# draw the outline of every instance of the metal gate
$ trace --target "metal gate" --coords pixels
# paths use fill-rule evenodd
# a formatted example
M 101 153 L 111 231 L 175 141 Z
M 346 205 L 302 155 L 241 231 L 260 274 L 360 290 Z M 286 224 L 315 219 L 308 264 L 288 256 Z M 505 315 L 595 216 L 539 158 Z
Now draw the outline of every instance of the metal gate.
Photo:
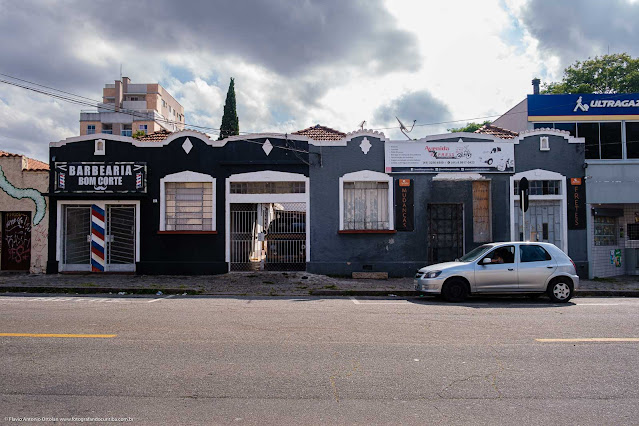
M 107 207 L 107 263 L 109 266 L 109 270 L 131 270 L 131 265 L 135 265 L 135 206 L 117 206 L 111 205 Z M 128 266 L 119 266 L 121 265 L 130 265 Z
M 563 243 L 562 232 L 562 218 L 561 201 L 557 200 L 531 200 L 528 211 L 526 213 L 526 233 L 522 229 L 522 213 L 519 205 L 519 201 L 515 200 L 514 204 L 515 214 L 515 228 L 517 231 L 517 237 L 522 241 L 524 240 L 549 242 L 561 248 Z
M 230 255 L 231 271 L 269 270 L 279 271 L 286 270 L 306 270 L 306 203 L 256 203 L 252 204 L 230 204 Z
M 87 270 L 90 264 L 91 230 L 91 206 L 65 206 L 64 236 L 64 240 L 62 245 L 63 253 L 62 259 L 66 270 Z
M 63 271 L 90 271 L 95 270 L 92 266 L 95 261 L 95 255 L 101 253 L 101 270 L 108 271 L 131 272 L 135 271 L 136 247 L 136 205 L 111 205 L 107 204 L 102 219 L 99 223 L 100 228 L 98 232 L 92 228 L 92 206 L 86 205 L 65 205 L 63 211 L 63 229 L 61 247 L 62 251 L 61 266 Z
M 463 204 L 428 204 L 427 210 L 429 221 L 429 235 L 428 260 L 429 264 L 451 261 L 463 255 Z

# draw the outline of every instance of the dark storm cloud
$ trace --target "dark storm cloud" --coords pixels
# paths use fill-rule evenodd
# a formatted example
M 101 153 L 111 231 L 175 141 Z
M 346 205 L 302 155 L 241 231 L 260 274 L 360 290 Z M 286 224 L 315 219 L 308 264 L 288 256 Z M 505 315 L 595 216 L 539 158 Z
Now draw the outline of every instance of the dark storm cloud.
M 428 91 L 418 91 L 405 94 L 400 97 L 393 100 L 387 104 L 381 106 L 376 109 L 374 116 L 375 123 L 379 125 L 388 125 L 393 126 L 398 125 L 397 121 L 394 117 L 398 117 L 409 128 L 414 119 L 420 124 L 436 123 L 450 119 L 451 114 L 447 106 L 441 101 L 435 98 Z
M 115 11 L 117 17 L 101 28 L 105 36 L 112 39 L 135 41 L 142 47 L 158 49 L 205 49 L 216 55 L 233 55 L 249 62 L 261 64 L 279 74 L 294 75 L 316 66 L 338 63 L 371 67 L 374 72 L 386 72 L 392 69 L 416 69 L 419 64 L 415 37 L 397 28 L 394 19 L 383 7 L 381 0 L 356 1 L 332 0 L 310 0 L 182 1 L 167 0 L 159 2 L 154 0 L 128 1 L 82 1 L 76 9 L 89 14 L 88 19 L 103 18 L 107 10 Z
M 219 57 L 234 57 L 245 62 L 260 65 L 280 75 L 297 76 L 316 67 L 333 65 L 363 67 L 370 73 L 382 73 L 399 70 L 416 70 L 420 63 L 416 38 L 407 32 L 397 28 L 395 20 L 383 7 L 381 0 L 360 1 L 318 0 L 177 1 L 173 0 L 99 1 L 72 0 L 61 2 L 28 1 L 22 2 L 0 0 L 0 35 L 2 39 L 0 55 L 8 60 L 1 67 L 4 73 L 11 73 L 41 81 L 72 82 L 77 87 L 113 79 L 106 69 L 112 74 L 118 63 L 80 60 L 78 41 L 87 36 L 97 36 L 114 45 L 136 47 L 140 55 L 126 60 L 144 61 L 149 59 L 148 54 L 203 52 Z M 82 49 L 91 50 L 92 46 L 83 44 Z
M 635 57 L 639 55 L 639 27 L 635 26 L 639 19 L 639 3 L 631 3 L 625 0 L 585 0 L 577 2 L 573 0 L 530 0 L 523 12 L 523 23 L 533 37 L 538 40 L 540 49 L 558 55 L 561 59 L 563 67 L 576 61 L 608 53 L 608 47 L 611 53 L 627 52 Z
M 68 91 L 83 92 L 83 89 L 91 89 L 95 92 L 96 86 L 113 79 L 112 74 L 108 74 L 106 66 L 98 66 L 85 60 L 77 55 L 77 41 L 81 38 L 83 33 L 91 33 L 91 27 L 85 27 L 83 22 L 74 18 L 74 7 L 67 7 L 62 3 L 28 2 L 17 2 L 0 0 L 0 55 L 3 59 L 0 65 L 0 72 L 24 79 L 38 82 Z M 118 66 L 114 64 L 109 67 L 114 69 Z

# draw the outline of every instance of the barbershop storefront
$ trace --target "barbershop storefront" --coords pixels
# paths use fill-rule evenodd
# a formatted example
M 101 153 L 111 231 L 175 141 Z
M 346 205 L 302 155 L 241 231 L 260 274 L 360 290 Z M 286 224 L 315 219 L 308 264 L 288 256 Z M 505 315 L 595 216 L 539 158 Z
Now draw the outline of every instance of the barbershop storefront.
M 237 270 L 278 270 L 305 269 L 310 249 L 306 233 L 308 197 L 308 144 L 306 137 L 284 138 L 280 135 L 253 135 L 249 137 L 232 137 L 218 142 L 199 132 L 183 131 L 174 133 L 164 140 L 149 141 L 104 134 L 79 136 L 50 144 L 50 154 L 53 167 L 49 187 L 51 202 L 48 272 L 121 272 L 145 274 L 214 274 Z
M 145 195 L 147 191 L 146 179 L 147 173 L 146 162 L 60 162 L 55 161 L 55 196 L 91 196 L 91 200 L 75 199 L 59 200 L 57 204 L 57 232 L 56 239 L 59 243 L 59 272 L 77 271 L 108 272 L 134 272 L 136 263 L 139 259 L 140 204 L 139 197 Z M 92 198 L 97 195 L 112 197 L 127 197 L 124 199 L 108 199 Z

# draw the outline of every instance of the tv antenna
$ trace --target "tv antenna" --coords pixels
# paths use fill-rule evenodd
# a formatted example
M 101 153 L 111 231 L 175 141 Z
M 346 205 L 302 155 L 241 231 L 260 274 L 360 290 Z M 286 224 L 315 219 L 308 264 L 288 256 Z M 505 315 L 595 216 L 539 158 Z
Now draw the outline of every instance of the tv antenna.
M 396 116 L 396 118 L 400 125 L 400 131 L 409 139 L 407 140 L 412 140 L 408 134 L 406 133 L 410 133 L 413 129 L 416 122 L 416 120 L 413 120 L 413 122 L 411 128 L 409 129 L 402 123 L 400 119 Z
M 364 128 L 364 126 L 366 122 L 365 120 L 361 122 L 358 126 L 360 129 L 361 130 L 365 129 Z

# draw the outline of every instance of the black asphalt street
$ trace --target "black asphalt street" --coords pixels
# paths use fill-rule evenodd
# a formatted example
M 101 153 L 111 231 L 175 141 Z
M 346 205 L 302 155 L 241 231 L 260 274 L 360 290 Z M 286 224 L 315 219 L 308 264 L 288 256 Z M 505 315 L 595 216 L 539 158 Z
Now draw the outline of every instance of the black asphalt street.
M 449 304 L 431 298 L 273 298 L 170 296 L 128 296 L 0 295 L 0 420 L 9 424 L 21 418 L 132 419 L 135 424 L 627 424 L 639 424 L 639 298 L 577 298 L 565 305 L 554 305 L 543 299 L 475 299 L 463 304 Z

